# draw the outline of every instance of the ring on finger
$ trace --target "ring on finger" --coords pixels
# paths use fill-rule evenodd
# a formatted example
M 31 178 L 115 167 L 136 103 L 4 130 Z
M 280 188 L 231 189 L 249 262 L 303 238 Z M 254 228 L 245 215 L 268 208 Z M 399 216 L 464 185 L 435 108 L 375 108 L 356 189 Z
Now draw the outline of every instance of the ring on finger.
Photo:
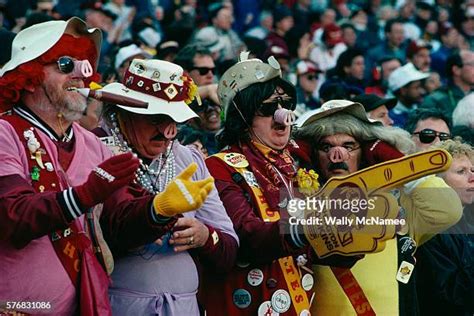
M 191 236 L 189 239 L 188 245 L 192 245 L 194 242 L 194 236 Z

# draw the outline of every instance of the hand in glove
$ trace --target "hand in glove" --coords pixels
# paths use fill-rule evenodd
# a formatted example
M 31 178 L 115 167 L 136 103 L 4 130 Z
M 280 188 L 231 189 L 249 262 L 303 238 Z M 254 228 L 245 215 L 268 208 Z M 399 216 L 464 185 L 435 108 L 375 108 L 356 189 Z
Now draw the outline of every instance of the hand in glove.
M 197 169 L 197 163 L 193 163 L 184 170 L 171 182 L 167 186 L 164 191 L 156 195 L 153 201 L 154 208 L 156 213 L 163 216 L 168 217 L 194 210 L 200 207 L 204 202 L 213 187 L 213 178 L 209 177 L 203 180 L 197 181 L 192 181 L 191 178 Z
M 75 191 L 81 203 L 85 207 L 90 207 L 103 202 L 114 192 L 119 189 L 130 184 L 135 177 L 135 173 L 139 166 L 139 160 L 133 157 L 133 153 L 126 153 L 120 155 L 114 156 L 104 161 L 89 174 L 87 181 L 83 184 L 74 188 Z

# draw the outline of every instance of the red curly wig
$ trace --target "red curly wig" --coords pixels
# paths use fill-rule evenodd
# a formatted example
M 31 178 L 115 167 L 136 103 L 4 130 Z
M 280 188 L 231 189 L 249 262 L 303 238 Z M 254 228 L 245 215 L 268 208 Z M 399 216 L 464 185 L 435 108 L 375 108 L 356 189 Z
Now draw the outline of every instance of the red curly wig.
M 4 76 L 0 78 L 0 111 L 3 112 L 11 109 L 13 105 L 17 103 L 20 99 L 22 91 L 28 86 L 39 86 L 44 79 L 45 75 L 43 69 L 44 66 L 56 62 L 61 56 L 69 56 L 81 60 L 87 59 L 94 66 L 98 57 L 96 47 L 92 39 L 85 37 L 81 37 L 77 38 L 68 34 L 63 34 L 57 43 L 45 53 L 32 61 L 27 62 L 8 72 Z M 85 79 L 86 85 L 91 81 L 99 81 L 101 76 L 95 71 L 92 77 Z

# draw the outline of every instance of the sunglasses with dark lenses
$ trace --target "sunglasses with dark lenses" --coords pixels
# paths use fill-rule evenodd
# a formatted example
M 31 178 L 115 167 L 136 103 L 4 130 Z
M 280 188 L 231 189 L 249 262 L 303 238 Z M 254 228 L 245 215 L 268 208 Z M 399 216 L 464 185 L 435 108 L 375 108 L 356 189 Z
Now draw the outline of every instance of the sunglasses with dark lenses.
M 207 75 L 210 72 L 214 73 L 215 69 L 215 67 L 211 68 L 207 67 L 194 67 L 193 70 L 197 70 L 201 76 Z
M 71 57 L 67 56 L 62 56 L 64 57 L 60 57 L 57 61 L 57 64 L 59 69 L 62 73 L 67 74 L 71 73 L 74 69 L 75 65 L 74 61 Z
M 294 104 L 293 100 L 290 98 L 276 98 L 274 101 L 262 103 L 257 112 L 261 116 L 269 117 L 274 115 L 274 114 L 278 108 L 278 105 L 281 105 L 281 107 L 289 110 L 293 110 Z
M 420 142 L 427 144 L 432 143 L 435 139 L 437 136 L 442 141 L 444 141 L 451 138 L 451 136 L 449 133 L 439 132 L 436 131 L 431 129 L 424 129 L 420 131 L 412 134 L 417 135 L 418 135 L 420 140 Z

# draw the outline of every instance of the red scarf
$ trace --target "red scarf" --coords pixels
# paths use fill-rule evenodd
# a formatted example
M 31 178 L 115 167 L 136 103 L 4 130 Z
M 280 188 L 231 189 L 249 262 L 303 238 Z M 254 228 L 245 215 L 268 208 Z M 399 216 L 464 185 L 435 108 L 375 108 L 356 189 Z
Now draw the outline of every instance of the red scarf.
M 296 170 L 294 161 L 290 155 L 289 150 L 286 148 L 281 151 L 274 150 L 264 145 L 251 141 L 241 144 L 242 153 L 247 159 L 251 169 L 254 174 L 271 209 L 277 210 L 287 205 L 279 205 L 281 201 L 293 195 L 293 192 L 288 192 L 293 186 L 293 180 L 296 175 Z

